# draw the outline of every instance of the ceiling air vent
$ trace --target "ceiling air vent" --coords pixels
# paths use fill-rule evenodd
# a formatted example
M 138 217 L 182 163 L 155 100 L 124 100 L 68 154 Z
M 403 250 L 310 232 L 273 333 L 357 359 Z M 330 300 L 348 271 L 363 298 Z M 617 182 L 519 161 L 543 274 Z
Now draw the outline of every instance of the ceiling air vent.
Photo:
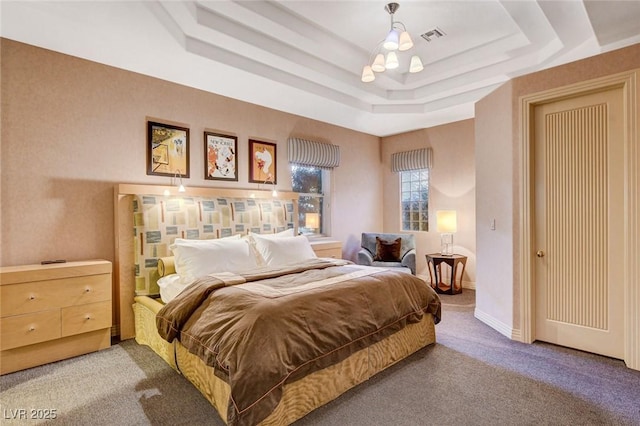
M 437 38 L 439 38 L 445 35 L 444 31 L 436 27 L 437 28 L 432 29 L 420 35 L 424 39 L 428 42 L 432 41 L 432 39 Z

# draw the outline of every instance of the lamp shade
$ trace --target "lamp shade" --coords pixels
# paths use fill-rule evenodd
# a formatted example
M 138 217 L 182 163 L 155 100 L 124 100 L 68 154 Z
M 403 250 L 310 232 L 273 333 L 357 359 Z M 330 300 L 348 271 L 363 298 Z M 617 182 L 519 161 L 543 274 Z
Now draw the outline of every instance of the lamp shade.
M 442 233 L 453 233 L 457 232 L 457 215 L 455 210 L 440 210 L 436 212 L 436 220 L 437 232 Z
M 383 47 L 388 50 L 397 50 L 399 46 L 399 35 L 397 31 L 393 29 L 388 33 L 388 34 L 383 44 Z
M 410 73 L 416 73 L 422 71 L 424 68 L 423 64 L 420 58 L 416 55 L 415 55 L 411 57 L 411 58 L 409 70 Z
M 374 72 L 384 72 L 386 68 L 385 67 L 385 59 L 383 54 L 379 52 L 376 56 L 374 61 L 371 67 Z
M 319 213 L 306 213 L 305 216 L 305 228 L 316 229 L 320 228 L 319 227 Z
M 388 53 L 386 59 L 385 65 L 387 69 L 394 69 L 398 68 L 399 64 L 399 62 L 396 53 L 393 51 L 389 52 Z
M 371 82 L 375 80 L 375 76 L 373 72 L 372 67 L 368 65 L 365 65 L 363 69 L 362 76 L 361 78 L 362 82 Z
M 400 35 L 399 40 L 398 50 L 403 51 L 405 51 L 411 49 L 414 45 L 412 40 L 408 32 L 407 31 L 403 31 Z

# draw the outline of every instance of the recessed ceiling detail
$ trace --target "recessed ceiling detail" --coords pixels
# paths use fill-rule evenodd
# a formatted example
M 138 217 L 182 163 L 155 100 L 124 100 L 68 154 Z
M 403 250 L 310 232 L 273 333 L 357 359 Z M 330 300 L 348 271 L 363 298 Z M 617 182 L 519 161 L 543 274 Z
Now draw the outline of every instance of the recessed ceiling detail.
M 37 2 L 0 2 L 1 36 L 49 49 L 172 81 L 226 96 L 381 136 L 422 128 L 473 117 L 473 104 L 511 78 L 640 42 L 640 9 L 638 1 L 517 1 L 479 0 L 471 2 L 402 0 L 398 13 L 415 43 L 413 48 L 423 61 L 423 72 L 409 73 L 407 66 L 377 74 L 374 82 L 361 82 L 362 68 L 389 23 L 389 15 L 369 1 L 328 2 L 320 0 L 296 1 L 228 0 L 206 1 L 141 1 L 59 2 L 54 0 Z

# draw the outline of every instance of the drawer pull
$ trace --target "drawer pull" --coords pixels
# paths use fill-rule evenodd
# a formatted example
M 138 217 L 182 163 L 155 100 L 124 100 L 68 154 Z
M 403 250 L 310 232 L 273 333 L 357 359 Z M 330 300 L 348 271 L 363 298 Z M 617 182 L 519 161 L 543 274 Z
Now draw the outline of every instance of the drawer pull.
M 36 329 L 35 326 L 31 325 L 28 330 L 30 332 L 36 331 L 34 330 Z
M 84 318 L 87 320 L 91 320 L 93 318 L 89 315 L 88 315 Z
M 88 293 L 92 290 L 90 288 L 86 288 L 85 291 L 87 293 Z
M 29 300 L 35 300 L 36 298 L 36 296 L 34 295 L 30 295 L 29 298 Z

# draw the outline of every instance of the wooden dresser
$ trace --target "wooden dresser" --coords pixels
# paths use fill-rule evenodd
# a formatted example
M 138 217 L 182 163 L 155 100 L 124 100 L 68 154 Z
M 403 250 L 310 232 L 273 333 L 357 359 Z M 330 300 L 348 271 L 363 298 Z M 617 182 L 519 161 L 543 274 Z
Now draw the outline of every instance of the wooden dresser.
M 45 265 L 33 265 L 0 267 L 0 375 L 110 347 L 112 319 L 112 263 L 104 260 L 92 260 Z
M 342 258 L 342 242 L 335 240 L 320 239 L 316 240 L 311 240 L 310 243 L 314 251 L 318 257 L 336 258 L 338 259 Z

